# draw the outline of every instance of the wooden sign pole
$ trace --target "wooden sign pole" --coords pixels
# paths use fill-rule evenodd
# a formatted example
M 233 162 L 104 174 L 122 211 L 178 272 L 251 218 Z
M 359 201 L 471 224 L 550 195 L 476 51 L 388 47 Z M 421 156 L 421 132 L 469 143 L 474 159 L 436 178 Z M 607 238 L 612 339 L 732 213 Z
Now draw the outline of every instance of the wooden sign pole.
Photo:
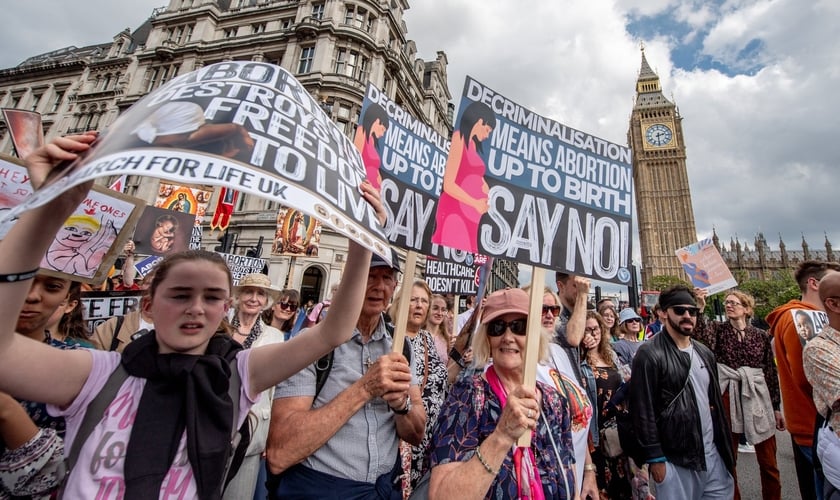
M 392 352 L 402 353 L 407 323 L 408 314 L 411 307 L 411 297 L 416 266 L 417 252 L 410 250 L 407 253 L 400 296 L 400 302 L 401 306 L 399 310 L 396 318 L 392 318 L 395 328 L 393 338 Z
M 536 373 L 539 360 L 539 346 L 542 328 L 541 321 L 542 303 L 544 292 L 545 268 L 533 267 L 532 272 L 528 321 L 528 329 L 524 362 L 523 379 L 523 386 L 533 388 L 536 384 Z M 521 447 L 531 447 L 531 432 L 525 432 L 518 440 L 517 445 Z

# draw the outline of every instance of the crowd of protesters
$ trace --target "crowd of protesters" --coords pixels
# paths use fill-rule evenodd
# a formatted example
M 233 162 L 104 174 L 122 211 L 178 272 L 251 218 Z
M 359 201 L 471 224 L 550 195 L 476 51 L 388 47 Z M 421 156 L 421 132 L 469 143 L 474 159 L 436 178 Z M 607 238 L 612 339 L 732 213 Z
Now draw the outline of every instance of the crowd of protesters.
M 133 244 L 125 245 L 123 271 L 104 288 L 142 292 L 138 309 L 88 330 L 82 315 L 82 284 L 40 273 L 38 267 L 54 233 L 91 187 L 86 183 L 23 215 L 0 244 L 0 468 L 0 498 L 248 499 L 285 498 L 554 498 L 565 499 L 740 498 L 736 470 L 738 448 L 743 437 L 753 446 L 761 469 L 762 498 L 781 498 L 781 483 L 776 458 L 776 431 L 790 429 L 803 499 L 839 494 L 821 473 L 811 449 L 818 414 L 832 421 L 840 396 L 826 374 L 832 367 L 813 355 L 803 367 L 803 347 L 818 330 L 799 327 L 798 310 L 819 311 L 827 303 L 840 318 L 836 279 L 819 282 L 840 265 L 807 261 L 795 273 L 803 296 L 769 314 L 770 332 L 753 325 L 755 299 L 739 289 L 726 292 L 722 320 L 705 319 L 706 293 L 677 284 L 663 291 L 653 311 L 618 308 L 610 299 L 591 304 L 589 279 L 557 272 L 556 289 L 544 288 L 540 318 L 532 318 L 527 290 L 503 289 L 469 301 L 467 311 L 458 315 L 452 298 L 435 294 L 407 271 L 351 242 L 344 274 L 325 301 L 305 306 L 298 290 L 277 288 L 264 273 L 246 275 L 234 287 L 230 271 L 219 255 L 197 249 L 166 256 L 149 275 L 135 279 Z M 94 133 L 55 139 L 26 158 L 33 186 L 36 190 L 55 166 L 89 149 Z M 540 337 L 536 388 L 524 385 L 527 336 Z M 379 193 L 366 181 L 358 187 L 383 222 L 385 217 Z M 395 328 L 405 332 L 404 349 L 394 348 Z M 811 397 L 811 379 L 819 390 Z

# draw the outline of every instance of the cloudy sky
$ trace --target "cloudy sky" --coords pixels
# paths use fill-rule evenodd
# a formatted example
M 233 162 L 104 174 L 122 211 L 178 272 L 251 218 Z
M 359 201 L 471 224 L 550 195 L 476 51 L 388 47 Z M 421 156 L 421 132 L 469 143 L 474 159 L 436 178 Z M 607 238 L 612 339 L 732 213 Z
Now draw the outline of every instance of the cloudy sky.
M 711 236 L 713 226 L 724 243 L 737 236 L 752 247 L 755 235 L 762 231 L 772 247 L 777 247 L 780 233 L 789 249 L 798 247 L 803 234 L 812 248 L 822 248 L 825 233 L 840 251 L 837 196 L 840 120 L 840 43 L 835 32 L 840 13 L 840 1 L 824 0 L 639 0 L 577 2 L 569 0 L 414 0 L 406 16 L 410 39 L 415 39 L 421 57 L 432 60 L 439 49 L 447 52 L 449 84 L 456 103 L 467 74 L 533 110 L 576 128 L 624 145 L 640 61 L 640 42 L 644 42 L 646 58 L 660 77 L 665 94 L 679 106 L 687 143 L 688 165 L 698 237 Z M 107 41 L 124 27 L 136 27 L 165 1 L 79 0 L 70 4 L 56 0 L 13 2 L 4 7 L 4 29 L 0 31 L 0 67 L 14 66 L 29 56 L 70 45 L 80 46 Z

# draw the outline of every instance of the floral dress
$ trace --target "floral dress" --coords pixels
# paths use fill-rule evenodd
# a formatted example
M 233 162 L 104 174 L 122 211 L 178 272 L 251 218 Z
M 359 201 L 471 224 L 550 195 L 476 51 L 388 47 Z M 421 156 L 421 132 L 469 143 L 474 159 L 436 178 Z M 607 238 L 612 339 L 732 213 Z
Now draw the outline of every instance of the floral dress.
M 424 437 L 419 446 L 411 446 L 402 441 L 400 447 L 404 472 L 408 471 L 408 483 L 403 480 L 403 493 L 406 498 L 424 475 L 429 469 L 429 447 L 441 408 L 446 398 L 448 383 L 446 366 L 439 356 L 431 333 L 425 330 L 420 330 L 416 336 L 410 340 L 417 378 L 420 382 L 423 402 L 427 416 Z
M 632 475 L 630 469 L 629 460 L 626 455 L 620 455 L 616 457 L 609 457 L 602 453 L 602 446 L 598 446 L 592 453 L 592 460 L 596 467 L 597 484 L 602 499 L 632 499 L 631 484 Z M 601 438 L 599 444 L 603 445 L 603 433 L 607 424 L 614 421 L 615 413 L 608 409 L 608 404 L 613 395 L 622 384 L 622 376 L 616 367 L 596 367 L 592 368 L 595 380 L 597 397 L 598 427 Z
M 460 379 L 453 387 L 438 418 L 438 427 L 432 439 L 430 456 L 431 467 L 453 462 L 465 462 L 473 456 L 477 447 L 494 431 L 502 411 L 501 403 L 481 374 Z M 570 499 L 575 497 L 574 460 L 569 407 L 566 399 L 548 385 L 537 383 L 538 388 L 542 393 L 541 413 L 546 417 L 538 419 L 537 432 L 531 442 L 546 499 Z M 489 499 L 509 499 L 518 497 L 516 479 L 511 450 L 485 497 Z

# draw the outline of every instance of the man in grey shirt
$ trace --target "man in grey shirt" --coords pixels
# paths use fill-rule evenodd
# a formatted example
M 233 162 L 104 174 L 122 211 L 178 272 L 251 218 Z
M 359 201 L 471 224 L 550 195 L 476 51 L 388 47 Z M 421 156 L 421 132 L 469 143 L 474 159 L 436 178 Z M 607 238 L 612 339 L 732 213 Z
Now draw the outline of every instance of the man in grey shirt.
M 278 498 L 360 498 L 381 499 L 401 496 L 401 491 L 392 487 L 392 478 L 397 466 L 398 444 L 400 439 L 416 445 L 422 441 L 426 417 L 417 380 L 403 354 L 391 352 L 392 340 L 382 315 L 389 304 L 396 287 L 398 270 L 374 254 L 368 277 L 365 300 L 352 338 L 335 350 L 331 368 L 322 389 L 316 396 L 316 369 L 314 364 L 276 386 L 266 453 L 270 473 L 279 476 L 269 495 Z

